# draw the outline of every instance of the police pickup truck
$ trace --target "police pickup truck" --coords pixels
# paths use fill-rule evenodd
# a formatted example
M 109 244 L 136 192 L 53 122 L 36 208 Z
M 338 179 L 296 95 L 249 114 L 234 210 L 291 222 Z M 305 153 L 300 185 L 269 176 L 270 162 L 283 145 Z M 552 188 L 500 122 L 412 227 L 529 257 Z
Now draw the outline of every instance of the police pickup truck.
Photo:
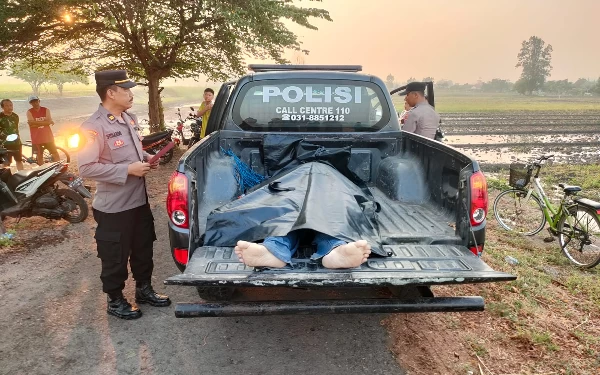
M 401 130 L 391 96 L 380 78 L 360 73 L 361 66 L 250 65 L 252 73 L 221 85 L 206 130 L 207 136 L 183 155 L 169 182 L 167 201 L 171 254 L 181 273 L 167 279 L 164 284 L 195 287 L 201 300 L 176 304 L 176 317 L 201 317 L 276 314 L 482 311 L 485 302 L 478 296 L 435 297 L 430 287 L 438 285 L 492 282 L 514 280 L 516 276 L 491 269 L 480 257 L 484 249 L 488 198 L 486 180 L 477 161 L 448 145 Z M 285 235 L 287 230 L 317 230 L 338 238 L 351 240 L 366 239 L 372 246 L 373 253 L 361 267 L 331 271 L 310 257 L 314 251 L 309 240 L 303 240 L 290 265 L 281 269 L 253 268 L 240 263 L 233 249 L 237 240 L 260 241 L 269 235 Z M 428 98 L 433 105 L 433 85 L 428 85 Z

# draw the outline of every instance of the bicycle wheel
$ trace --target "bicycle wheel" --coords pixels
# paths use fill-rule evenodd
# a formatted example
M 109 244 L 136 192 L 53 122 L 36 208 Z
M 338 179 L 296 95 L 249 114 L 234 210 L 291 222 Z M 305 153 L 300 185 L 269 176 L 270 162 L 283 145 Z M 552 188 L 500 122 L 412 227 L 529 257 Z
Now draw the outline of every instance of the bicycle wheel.
M 568 259 L 574 264 L 582 268 L 591 268 L 600 263 L 600 221 L 595 211 L 584 207 L 578 206 L 577 208 L 570 211 L 568 215 L 564 214 L 560 218 L 557 226 L 559 242 L 563 252 Z
M 58 155 L 59 155 L 59 160 L 57 161 L 65 161 L 70 164 L 70 156 L 66 150 L 60 147 L 56 147 Z M 44 161 L 45 163 L 49 163 L 52 162 L 52 154 L 46 149 L 44 149 L 43 155 Z
M 530 236 L 537 234 L 543 229 L 546 223 L 546 218 L 543 211 L 542 205 L 538 197 L 532 194 L 527 198 L 528 191 L 517 189 L 511 189 L 502 192 L 496 198 L 493 205 L 494 214 L 498 222 L 504 229 L 525 235 Z

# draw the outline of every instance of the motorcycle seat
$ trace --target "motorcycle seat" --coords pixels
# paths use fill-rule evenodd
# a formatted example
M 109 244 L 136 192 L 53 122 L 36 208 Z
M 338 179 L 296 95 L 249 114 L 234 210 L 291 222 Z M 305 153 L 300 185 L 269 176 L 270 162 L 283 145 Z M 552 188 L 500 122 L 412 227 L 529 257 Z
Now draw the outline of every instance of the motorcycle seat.
M 162 139 L 167 137 L 169 135 L 170 131 L 161 131 L 159 132 L 153 133 L 146 136 L 142 139 L 142 144 L 145 145 L 151 144 L 156 142 Z
M 12 191 L 15 191 L 16 187 L 26 180 L 33 178 L 39 175 L 43 172 L 47 171 L 47 167 L 42 166 L 31 170 L 22 170 L 17 172 L 8 178 L 7 184 Z

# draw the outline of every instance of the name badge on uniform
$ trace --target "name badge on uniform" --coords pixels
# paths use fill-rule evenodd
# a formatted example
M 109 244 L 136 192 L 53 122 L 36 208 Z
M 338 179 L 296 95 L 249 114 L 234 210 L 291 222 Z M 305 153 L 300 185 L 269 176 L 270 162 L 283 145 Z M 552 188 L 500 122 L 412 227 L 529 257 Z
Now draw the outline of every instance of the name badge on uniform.
M 106 134 L 107 141 L 108 140 L 118 137 L 118 136 L 122 136 L 122 132 L 120 131 L 115 132 Z

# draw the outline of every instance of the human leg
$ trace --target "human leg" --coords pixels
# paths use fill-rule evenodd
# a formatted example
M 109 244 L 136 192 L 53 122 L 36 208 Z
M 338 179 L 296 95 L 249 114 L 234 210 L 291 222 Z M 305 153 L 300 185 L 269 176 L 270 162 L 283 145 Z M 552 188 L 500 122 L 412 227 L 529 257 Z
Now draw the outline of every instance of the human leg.
M 51 153 L 52 157 L 52 161 L 55 162 L 60 161 L 60 157 L 58 153 L 58 151 L 54 142 L 55 141 L 53 141 L 45 144 L 44 143 L 44 148 L 48 150 Z
M 133 277 L 136 281 L 136 302 L 139 304 L 148 304 L 158 307 L 169 306 L 171 302 L 168 296 L 156 293 L 153 288 L 151 282 L 151 278 L 153 270 L 153 243 L 156 239 L 154 223 L 154 218 L 150 206 L 148 204 L 134 209 L 135 213 L 135 218 L 133 222 L 133 240 L 131 244 L 131 254 L 129 259 Z
M 241 261 L 248 266 L 257 267 L 268 267 L 279 268 L 283 267 L 287 264 L 291 264 L 291 257 L 297 251 L 299 239 L 297 232 L 290 232 L 287 236 L 273 237 L 269 237 L 264 240 L 262 244 L 258 244 L 245 241 L 238 241 L 235 251 Z
M 106 213 L 93 209 L 93 215 L 97 225 L 95 237 L 97 245 L 98 256 L 101 260 L 101 273 L 100 277 L 103 285 L 103 290 L 108 296 L 108 300 L 107 313 L 123 319 L 135 319 L 141 317 L 142 313 L 137 307 L 133 306 L 127 302 L 122 293 L 128 275 L 127 264 L 129 256 L 131 237 L 128 228 L 133 219 L 132 210 L 129 210 L 117 213 Z
M 363 240 L 347 243 L 334 237 L 318 232 L 317 232 L 313 243 L 317 246 L 317 252 L 310 258 L 315 259 L 321 259 L 324 267 L 333 269 L 358 267 L 367 260 L 371 252 L 371 248 L 369 244 Z

